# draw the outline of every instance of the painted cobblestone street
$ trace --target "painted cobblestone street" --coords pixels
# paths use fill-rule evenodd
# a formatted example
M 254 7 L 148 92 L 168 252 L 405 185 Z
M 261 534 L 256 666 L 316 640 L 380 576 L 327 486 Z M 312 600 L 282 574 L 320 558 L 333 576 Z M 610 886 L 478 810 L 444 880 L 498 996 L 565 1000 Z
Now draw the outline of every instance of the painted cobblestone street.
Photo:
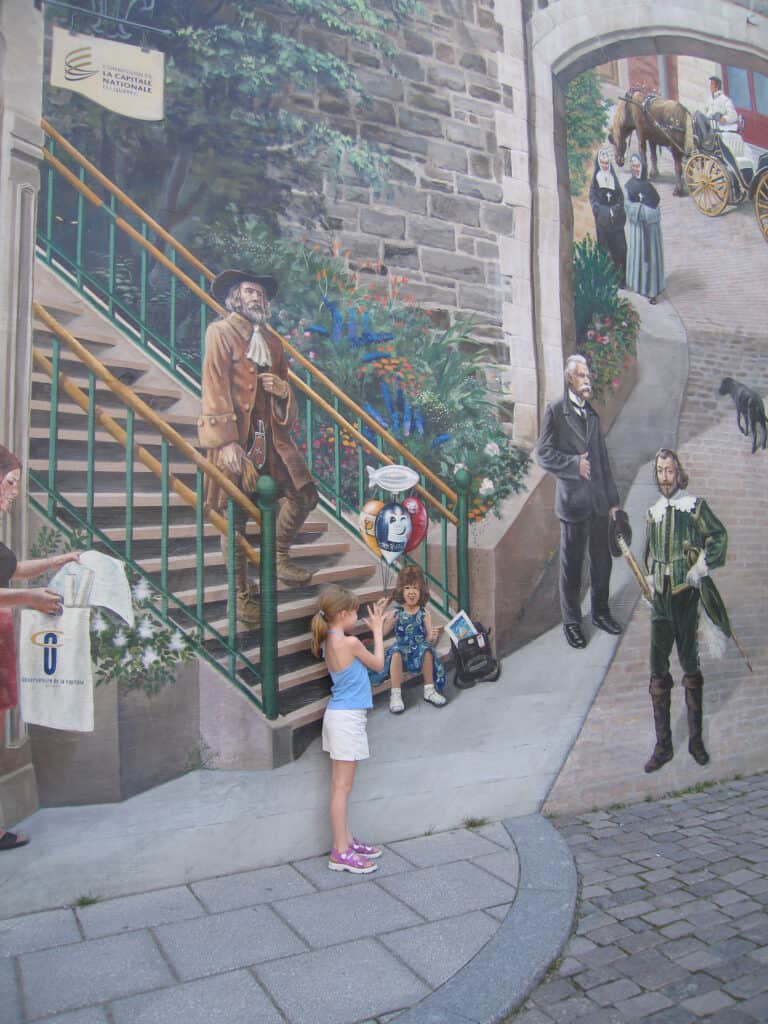
M 619 809 L 558 818 L 553 822 L 566 839 L 576 861 L 581 884 L 578 924 L 560 962 L 517 1014 L 507 1019 L 512 1024 L 568 1024 L 579 1019 L 592 1024 L 622 1024 L 636 1020 L 656 1024 L 690 1024 L 703 1018 L 710 1024 L 753 1024 L 768 1018 L 768 778 L 762 775 L 680 796 Z

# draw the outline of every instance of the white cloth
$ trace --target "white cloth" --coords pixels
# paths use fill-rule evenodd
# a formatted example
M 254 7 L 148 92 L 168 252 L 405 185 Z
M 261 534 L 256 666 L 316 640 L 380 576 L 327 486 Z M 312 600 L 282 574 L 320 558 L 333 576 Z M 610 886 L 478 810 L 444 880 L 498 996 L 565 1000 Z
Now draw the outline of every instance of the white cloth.
M 366 728 L 367 713 L 365 709 L 337 709 L 327 708 L 323 717 L 322 740 L 322 749 L 330 754 L 331 760 L 353 761 L 369 758 L 369 749 Z
M 59 616 L 50 616 L 31 609 L 23 609 L 21 614 L 19 659 L 20 673 L 20 708 L 25 722 L 62 730 L 94 732 L 94 697 L 90 643 L 90 608 L 64 608 Z
M 721 91 L 716 91 L 711 97 L 704 111 L 706 117 L 716 119 L 720 131 L 727 132 L 738 132 L 738 116 L 735 108 L 729 97 Z
M 120 617 L 133 629 L 134 615 L 130 587 L 126 576 L 124 562 L 94 550 L 83 552 L 78 562 L 70 562 L 57 572 L 47 586 L 63 596 L 65 606 L 73 605 L 106 608 Z M 71 599 L 79 591 L 83 591 L 77 599 Z
M 259 326 L 255 326 L 252 333 L 248 350 L 245 357 L 262 367 L 271 367 L 272 361 L 268 345 L 262 334 L 261 330 Z
M 606 171 L 601 169 L 597 171 L 596 180 L 598 187 L 615 191 L 616 189 L 616 184 L 610 170 Z

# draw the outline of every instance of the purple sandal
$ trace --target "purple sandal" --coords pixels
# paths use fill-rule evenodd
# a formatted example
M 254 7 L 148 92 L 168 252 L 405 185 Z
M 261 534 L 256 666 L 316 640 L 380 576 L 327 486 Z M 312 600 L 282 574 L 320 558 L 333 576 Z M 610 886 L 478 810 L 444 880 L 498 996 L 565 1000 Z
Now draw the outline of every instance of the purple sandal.
M 357 853 L 351 848 L 341 853 L 334 848 L 331 852 L 328 864 L 329 869 L 335 871 L 347 871 L 357 874 L 367 874 L 376 871 L 379 866 Z
M 382 853 L 381 848 L 363 843 L 353 837 L 350 847 L 351 850 L 365 858 L 372 860 L 379 858 Z

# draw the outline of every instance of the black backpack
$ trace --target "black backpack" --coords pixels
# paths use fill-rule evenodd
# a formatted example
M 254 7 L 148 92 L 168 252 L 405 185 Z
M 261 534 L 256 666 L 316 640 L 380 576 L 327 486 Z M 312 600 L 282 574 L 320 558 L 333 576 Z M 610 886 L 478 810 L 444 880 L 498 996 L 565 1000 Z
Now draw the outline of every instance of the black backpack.
M 490 636 L 491 629 L 486 630 L 482 623 L 475 621 L 474 625 L 478 635 L 462 638 L 454 648 L 454 657 L 456 672 L 454 683 L 460 689 L 470 688 L 480 681 L 497 681 L 501 672 L 501 664 L 494 656 Z

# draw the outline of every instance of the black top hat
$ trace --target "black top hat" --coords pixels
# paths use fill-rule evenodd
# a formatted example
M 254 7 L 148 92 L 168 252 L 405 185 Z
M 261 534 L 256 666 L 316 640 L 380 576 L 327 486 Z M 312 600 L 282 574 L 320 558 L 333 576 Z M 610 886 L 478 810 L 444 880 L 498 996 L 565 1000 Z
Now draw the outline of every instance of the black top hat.
M 628 547 L 632 544 L 632 531 L 627 513 L 622 509 L 618 509 L 615 514 L 615 518 L 609 518 L 609 547 L 611 555 L 615 558 L 621 557 L 622 553 L 618 540 L 620 535 L 626 543 Z
M 267 276 L 252 272 L 229 269 L 223 271 L 217 275 L 211 284 L 210 288 L 212 296 L 223 305 L 230 290 L 234 287 L 244 282 L 251 282 L 260 285 L 264 290 L 268 301 L 272 300 L 278 292 L 278 282 L 271 276 Z

